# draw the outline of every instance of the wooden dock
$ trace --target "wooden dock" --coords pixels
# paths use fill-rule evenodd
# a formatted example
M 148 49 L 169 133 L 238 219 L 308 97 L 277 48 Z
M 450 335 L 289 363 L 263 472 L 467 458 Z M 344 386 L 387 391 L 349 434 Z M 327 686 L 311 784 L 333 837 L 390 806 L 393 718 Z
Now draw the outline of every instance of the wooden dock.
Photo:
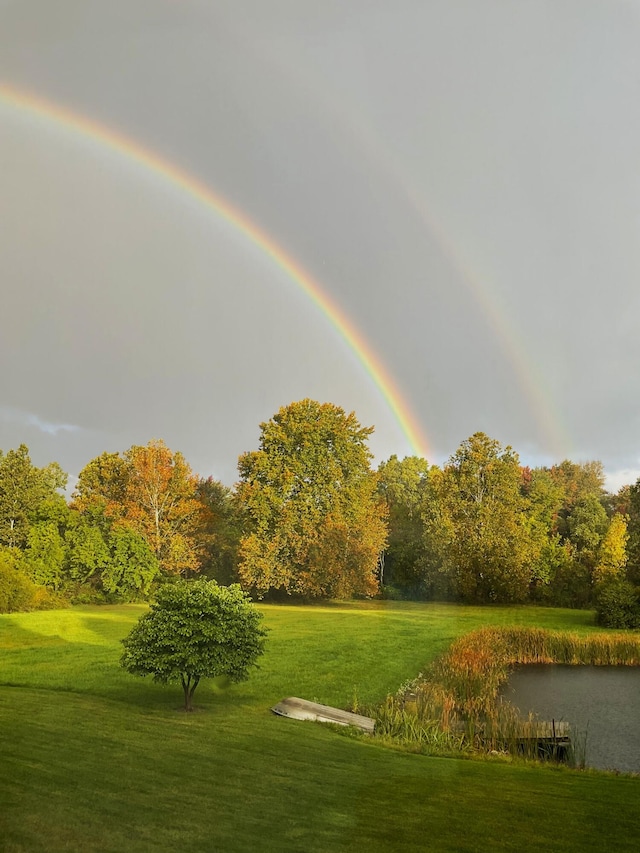
M 511 744 L 515 744 L 519 752 L 530 754 L 534 750 L 540 758 L 566 761 L 571 753 L 570 723 L 563 721 L 553 721 L 524 721 L 519 731 L 514 734 L 510 734 L 507 739 Z
M 561 761 L 567 761 L 571 750 L 570 725 L 567 721 L 555 721 L 549 722 L 524 722 L 518 742 L 524 752 L 527 748 L 535 745 L 539 757 Z
M 345 726 L 354 726 L 368 733 L 373 734 L 375 726 L 375 720 L 371 718 L 295 697 L 289 697 L 278 702 L 271 710 L 276 714 L 286 717 L 299 720 L 309 720 L 334 723 Z
M 480 723 L 474 727 L 475 737 L 481 742 L 488 744 L 495 744 L 495 748 L 510 751 L 514 749 L 518 752 L 529 755 L 537 754 L 540 758 L 564 761 L 568 759 L 571 749 L 570 724 L 565 721 L 553 721 L 522 720 L 517 728 L 503 732 L 499 732 Z M 468 733 L 467 723 L 459 722 L 452 729 L 456 732 L 462 734 Z
M 520 735 L 521 739 L 551 740 L 561 741 L 570 739 L 570 724 L 565 721 L 556 721 L 552 720 L 551 722 L 543 721 L 527 721 L 523 722 Z

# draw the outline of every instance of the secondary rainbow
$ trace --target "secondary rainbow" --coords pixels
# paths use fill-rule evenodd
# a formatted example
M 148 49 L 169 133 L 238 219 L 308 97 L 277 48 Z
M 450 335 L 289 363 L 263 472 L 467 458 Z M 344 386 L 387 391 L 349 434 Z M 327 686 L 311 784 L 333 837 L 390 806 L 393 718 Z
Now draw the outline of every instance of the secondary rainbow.
M 357 101 L 347 101 L 343 94 L 329 87 L 325 78 L 310 73 L 310 66 L 290 61 L 285 51 L 244 28 L 242 38 L 251 40 L 251 54 L 260 57 L 290 85 L 297 86 L 299 95 L 307 101 L 311 98 L 329 115 L 333 127 L 341 126 L 343 139 L 351 137 L 355 140 L 359 156 L 365 160 L 367 169 L 383 177 L 405 202 L 425 231 L 428 239 L 437 245 L 444 258 L 476 304 L 488 327 L 501 349 L 517 380 L 530 411 L 531 419 L 539 425 L 540 434 L 559 459 L 572 455 L 572 444 L 559 408 L 537 367 L 537 362 L 527 350 L 522 330 L 518 329 L 519 318 L 512 316 L 500 296 L 497 273 L 491 271 L 459 236 L 454 238 L 455 219 L 445 227 L 442 216 L 420 190 L 419 185 L 407 172 L 405 166 L 383 136 L 370 124 Z
M 413 453 L 422 456 L 428 456 L 428 445 L 408 405 L 395 388 L 392 378 L 352 323 L 312 277 L 264 231 L 222 197 L 183 169 L 171 163 L 129 138 L 90 119 L 42 98 L 7 85 L 0 84 L 0 102 L 13 109 L 43 118 L 91 140 L 97 142 L 162 177 L 203 204 L 243 234 L 287 274 L 323 313 L 349 346 L 371 378 L 404 434 Z

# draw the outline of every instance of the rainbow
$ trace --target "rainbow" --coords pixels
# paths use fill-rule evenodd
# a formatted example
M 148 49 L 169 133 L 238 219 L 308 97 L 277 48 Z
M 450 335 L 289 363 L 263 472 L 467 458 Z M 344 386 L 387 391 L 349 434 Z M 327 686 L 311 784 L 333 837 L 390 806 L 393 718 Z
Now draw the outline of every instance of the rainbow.
M 14 110 L 42 118 L 101 145 L 164 179 L 212 211 L 252 242 L 304 292 L 342 337 L 369 375 L 404 434 L 413 453 L 420 456 L 428 456 L 428 445 L 412 412 L 395 387 L 395 382 L 354 325 L 314 279 L 264 231 L 222 197 L 189 173 L 120 133 L 33 94 L 0 83 L 0 103 Z
M 537 423 L 540 433 L 557 458 L 569 458 L 573 452 L 572 444 L 558 405 L 545 385 L 534 360 L 526 348 L 523 334 L 518 328 L 517 318 L 511 316 L 493 283 L 497 278 L 466 250 L 461 240 L 452 238 L 451 226 L 444 228 L 441 215 L 436 215 L 392 150 L 366 120 L 355 104 L 346 102 L 309 72 L 309 66 L 290 66 L 283 51 L 277 50 L 266 40 L 254 36 L 251 43 L 252 53 L 258 53 L 291 84 L 297 85 L 307 100 L 310 93 L 331 115 L 332 124 L 341 126 L 346 134 L 354 138 L 359 151 L 380 174 L 386 177 L 416 217 L 474 301 L 510 366 L 526 401 L 533 421 Z M 243 29 L 243 37 L 247 38 L 247 31 Z

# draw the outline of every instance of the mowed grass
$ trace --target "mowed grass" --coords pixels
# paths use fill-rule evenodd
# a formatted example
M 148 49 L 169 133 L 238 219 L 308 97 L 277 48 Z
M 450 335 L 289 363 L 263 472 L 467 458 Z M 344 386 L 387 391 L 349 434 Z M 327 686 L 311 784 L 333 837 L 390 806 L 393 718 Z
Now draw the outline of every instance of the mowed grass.
M 289 694 L 344 707 L 354 702 L 374 703 L 415 675 L 459 635 L 485 625 L 530 625 L 588 633 L 595 630 L 590 613 L 536 608 L 475 608 L 444 605 L 373 602 L 311 607 L 261 606 L 270 631 L 267 652 L 248 682 L 228 687 L 204 681 L 195 694 L 196 713 L 181 713 L 181 689 L 131 677 L 119 668 L 120 641 L 144 610 L 141 606 L 90 608 L 0 616 L 0 849 L 7 851 L 389 851 L 636 851 L 640 843 L 640 779 L 518 764 L 431 758 L 395 751 L 317 724 L 291 721 L 272 715 L 268 708 Z

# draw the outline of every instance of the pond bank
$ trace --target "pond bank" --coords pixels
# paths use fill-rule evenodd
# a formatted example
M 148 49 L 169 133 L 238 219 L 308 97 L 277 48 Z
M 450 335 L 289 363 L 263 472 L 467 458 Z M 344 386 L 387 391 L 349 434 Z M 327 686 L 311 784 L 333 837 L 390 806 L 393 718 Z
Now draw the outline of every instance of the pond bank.
M 570 633 L 523 627 L 491 627 L 474 631 L 455 640 L 449 649 L 414 680 L 406 684 L 369 715 L 377 718 L 376 735 L 423 752 L 446 754 L 465 753 L 508 753 L 535 758 L 546 752 L 538 747 L 546 738 L 544 730 L 548 723 L 561 716 L 556 710 L 530 715 L 532 709 L 523 704 L 523 714 L 500 694 L 514 668 L 522 665 L 569 664 L 569 669 L 579 670 L 588 667 L 606 668 L 622 665 L 629 672 L 640 672 L 640 634 L 605 632 L 581 636 Z M 571 750 L 564 750 L 564 756 L 573 766 L 584 766 L 584 743 L 574 736 Z M 531 735 L 525 738 L 522 734 L 523 717 L 531 727 Z M 552 750 L 550 758 L 559 759 L 558 750 Z M 540 728 L 539 736 L 532 736 L 536 726 Z

